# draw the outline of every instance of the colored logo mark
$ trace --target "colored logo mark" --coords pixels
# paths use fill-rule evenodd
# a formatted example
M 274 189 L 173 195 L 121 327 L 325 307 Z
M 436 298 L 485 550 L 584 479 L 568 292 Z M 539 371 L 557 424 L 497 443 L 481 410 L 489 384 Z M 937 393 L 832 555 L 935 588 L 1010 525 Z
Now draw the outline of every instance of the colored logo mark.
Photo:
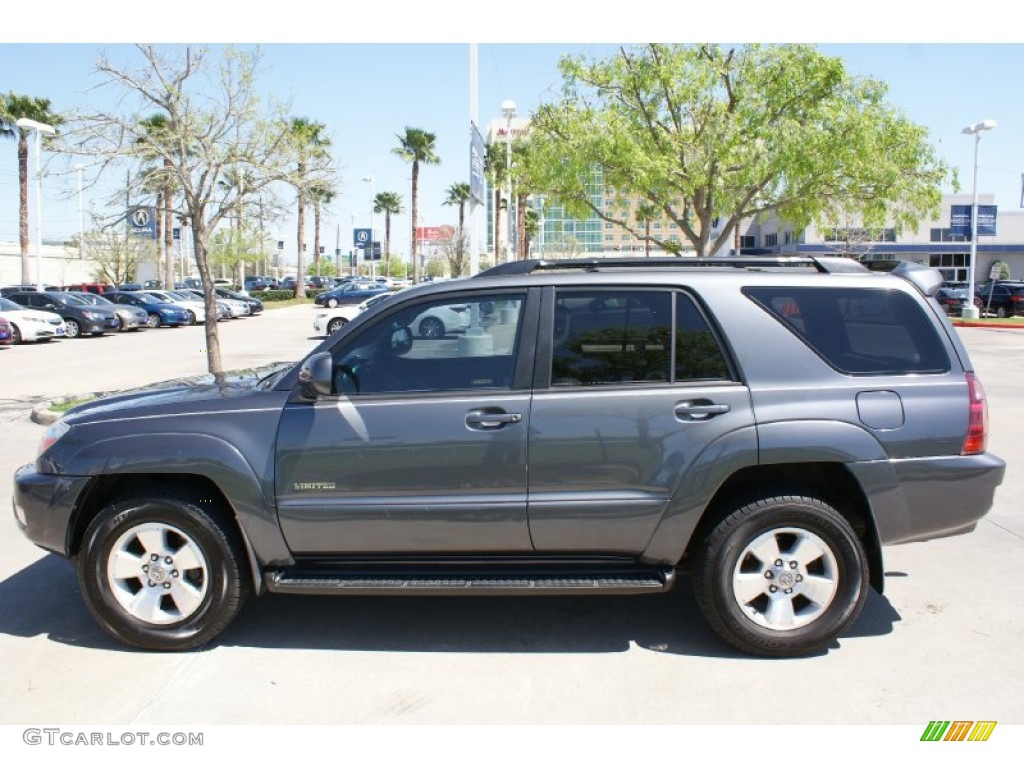
M 921 737 L 920 741 L 988 741 L 998 721 L 930 721 Z

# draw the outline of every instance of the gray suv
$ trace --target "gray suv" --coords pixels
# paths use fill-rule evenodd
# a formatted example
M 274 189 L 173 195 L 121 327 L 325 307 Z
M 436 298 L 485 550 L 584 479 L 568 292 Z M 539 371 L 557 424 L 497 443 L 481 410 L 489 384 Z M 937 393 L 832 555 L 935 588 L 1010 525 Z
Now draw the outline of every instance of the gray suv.
M 209 642 L 231 622 L 251 593 L 346 595 L 525 595 L 644 594 L 667 591 L 685 574 L 709 623 L 724 640 L 749 654 L 798 656 L 827 648 L 854 622 L 870 588 L 883 590 L 882 546 L 968 532 L 991 507 L 1005 464 L 986 451 L 987 401 L 964 348 L 934 296 L 942 281 L 938 271 L 907 264 L 881 275 L 845 259 L 638 259 L 514 262 L 466 279 L 410 288 L 354 318 L 300 362 L 265 377 L 126 393 L 78 406 L 46 431 L 36 462 L 16 472 L 14 508 L 18 524 L 33 543 L 75 560 L 84 599 L 97 622 L 124 643 L 157 650 L 189 649 Z M 469 316 L 459 331 L 424 338 L 413 323 L 426 312 L 454 305 Z

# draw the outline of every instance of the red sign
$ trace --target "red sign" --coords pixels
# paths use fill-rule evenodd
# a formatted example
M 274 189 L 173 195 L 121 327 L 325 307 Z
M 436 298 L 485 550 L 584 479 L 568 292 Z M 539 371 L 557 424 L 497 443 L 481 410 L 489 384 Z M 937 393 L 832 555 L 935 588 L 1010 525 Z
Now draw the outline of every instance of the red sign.
M 450 242 L 454 236 L 454 228 L 448 225 L 436 227 L 416 227 L 416 236 L 417 242 L 439 243 L 446 242 Z

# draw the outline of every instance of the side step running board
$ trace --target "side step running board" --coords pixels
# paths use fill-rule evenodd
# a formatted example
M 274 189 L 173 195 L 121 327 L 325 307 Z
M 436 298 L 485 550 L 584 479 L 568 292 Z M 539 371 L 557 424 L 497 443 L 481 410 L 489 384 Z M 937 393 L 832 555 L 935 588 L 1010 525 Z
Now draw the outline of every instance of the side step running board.
M 652 570 L 626 573 L 551 574 L 545 573 L 490 574 L 478 573 L 461 575 L 441 574 L 330 573 L 293 570 L 267 572 L 264 577 L 267 591 L 286 594 L 354 595 L 360 594 L 385 595 L 518 595 L 631 594 L 665 592 L 672 588 L 676 575 L 672 569 Z

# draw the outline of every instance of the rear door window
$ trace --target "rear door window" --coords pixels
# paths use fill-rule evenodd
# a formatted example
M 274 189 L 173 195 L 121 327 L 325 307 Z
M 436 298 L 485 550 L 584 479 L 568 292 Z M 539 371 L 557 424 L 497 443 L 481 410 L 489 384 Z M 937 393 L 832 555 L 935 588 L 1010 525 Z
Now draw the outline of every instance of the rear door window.
M 851 375 L 863 375 L 944 373 L 950 370 L 949 358 L 936 329 L 918 302 L 904 292 L 894 289 L 789 287 L 746 287 L 744 293 L 790 330 L 836 370 Z

